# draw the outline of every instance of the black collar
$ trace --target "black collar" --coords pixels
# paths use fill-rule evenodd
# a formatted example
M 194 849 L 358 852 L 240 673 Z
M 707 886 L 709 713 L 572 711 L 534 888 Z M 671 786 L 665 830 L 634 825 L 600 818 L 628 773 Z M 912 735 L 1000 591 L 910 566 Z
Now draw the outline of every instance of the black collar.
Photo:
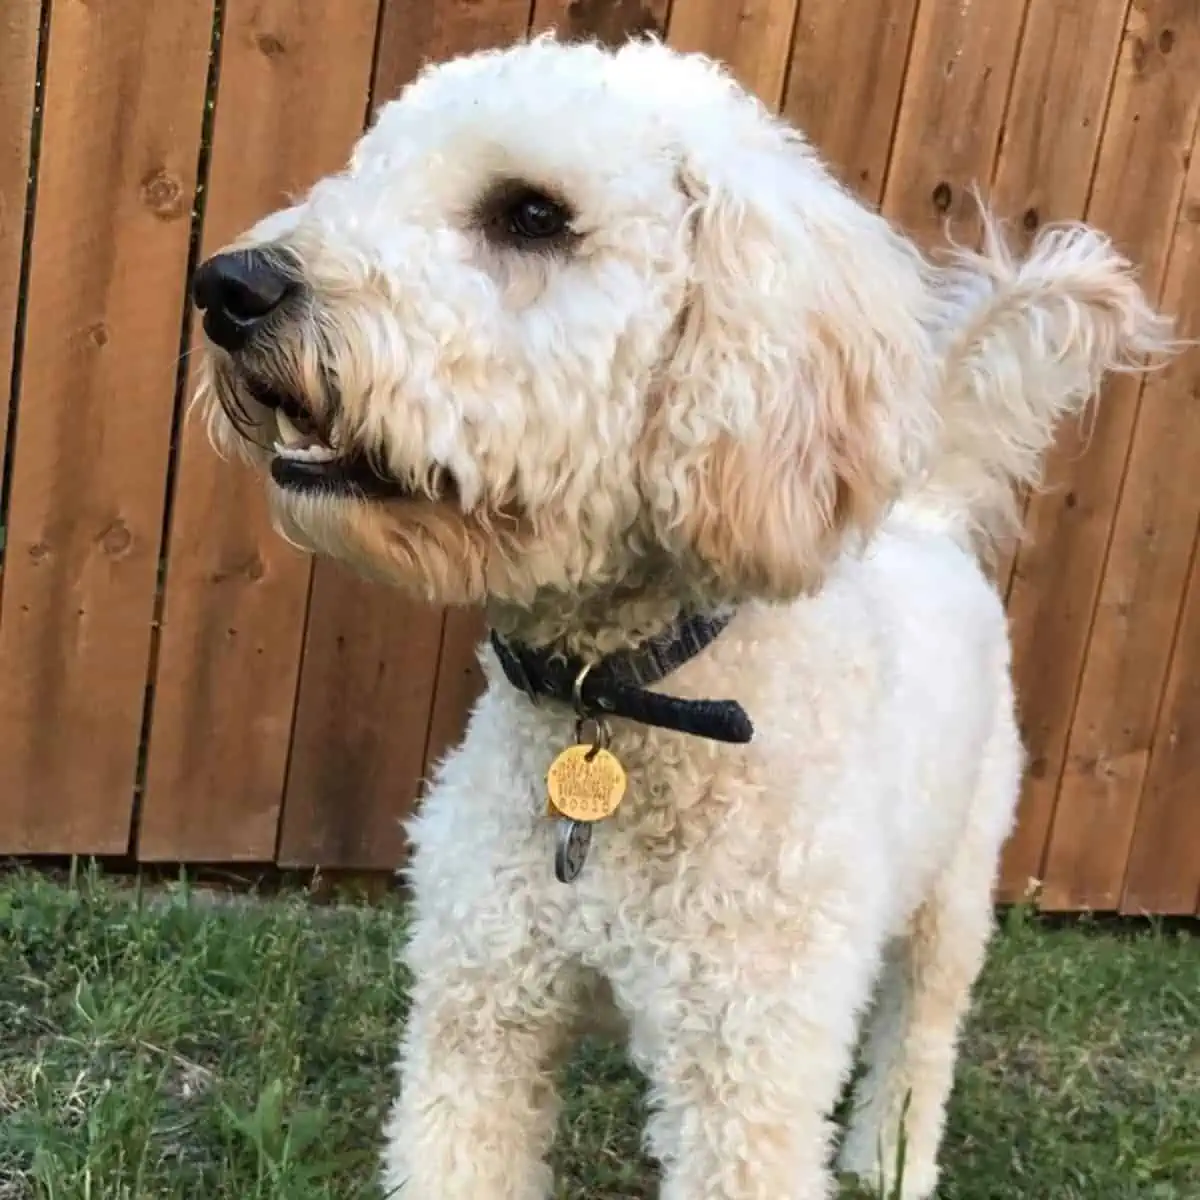
M 544 649 L 535 649 L 508 642 L 493 630 L 490 640 L 508 681 L 533 699 L 550 698 L 578 707 L 581 716 L 613 716 L 686 734 L 724 742 L 747 743 L 753 737 L 753 726 L 742 705 L 730 700 L 688 700 L 646 690 L 693 658 L 714 641 L 727 625 L 731 614 L 716 616 L 694 616 L 681 618 L 659 635 L 636 648 L 607 656 L 589 666 L 583 659 Z

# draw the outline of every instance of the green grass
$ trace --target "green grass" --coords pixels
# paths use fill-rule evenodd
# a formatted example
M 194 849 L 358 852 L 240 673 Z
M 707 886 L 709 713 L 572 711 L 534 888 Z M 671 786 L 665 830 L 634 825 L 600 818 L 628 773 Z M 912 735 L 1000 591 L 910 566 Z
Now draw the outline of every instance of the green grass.
M 184 886 L 151 899 L 86 873 L 70 887 L 27 872 L 0 877 L 0 1199 L 93 1200 L 299 1200 L 373 1198 L 379 1129 L 392 1088 L 391 1058 L 404 1007 L 404 979 L 392 964 L 404 926 L 400 908 L 316 909 L 300 895 L 236 906 L 202 902 Z M 1180 932 L 1112 930 L 1098 924 L 1055 929 L 1012 917 L 994 947 L 969 1032 L 945 1150 L 944 1200 L 1195 1200 L 1200 1190 L 1200 939 Z M 656 1195 L 656 1175 L 638 1151 L 643 1089 L 616 1049 L 589 1043 L 567 1070 L 567 1110 L 557 1152 L 558 1200 L 635 1200 Z

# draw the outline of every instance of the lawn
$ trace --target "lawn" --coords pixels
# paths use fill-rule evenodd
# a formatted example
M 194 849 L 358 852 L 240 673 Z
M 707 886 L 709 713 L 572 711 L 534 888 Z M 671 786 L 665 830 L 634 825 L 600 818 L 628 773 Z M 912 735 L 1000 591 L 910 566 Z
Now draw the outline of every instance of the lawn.
M 336 909 L 312 905 L 302 894 L 248 903 L 212 903 L 182 884 L 152 897 L 85 872 L 69 883 L 17 871 L 0 877 L 0 1200 L 137 1200 L 162 1197 L 207 1200 L 380 1200 L 374 1184 L 378 1131 L 393 1083 L 390 1067 L 397 1025 L 404 1015 L 404 979 L 392 964 L 404 927 L 400 905 Z M 1200 937 L 1176 930 L 1113 928 L 1098 922 L 1056 928 L 1010 913 L 993 950 L 966 1042 L 945 1152 L 944 1200 L 1189 1200 L 1200 1197 Z M 640 1155 L 641 1085 L 613 1047 L 586 1045 L 566 1073 L 567 1106 L 557 1152 L 558 1200 L 635 1200 L 656 1195 L 655 1171 Z

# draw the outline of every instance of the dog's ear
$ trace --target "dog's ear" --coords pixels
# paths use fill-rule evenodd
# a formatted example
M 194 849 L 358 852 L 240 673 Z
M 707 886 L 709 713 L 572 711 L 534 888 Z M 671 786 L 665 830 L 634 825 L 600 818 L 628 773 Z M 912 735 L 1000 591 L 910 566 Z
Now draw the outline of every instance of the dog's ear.
M 797 135 L 761 114 L 750 135 L 686 163 L 679 181 L 691 200 L 691 276 L 676 345 L 653 396 L 642 451 L 642 485 L 658 540 L 678 559 L 695 564 L 723 594 L 787 600 L 817 586 L 830 559 L 849 535 L 872 529 L 917 458 L 932 428 L 933 357 L 923 323 L 929 304 L 923 261 L 912 246 L 838 185 Z

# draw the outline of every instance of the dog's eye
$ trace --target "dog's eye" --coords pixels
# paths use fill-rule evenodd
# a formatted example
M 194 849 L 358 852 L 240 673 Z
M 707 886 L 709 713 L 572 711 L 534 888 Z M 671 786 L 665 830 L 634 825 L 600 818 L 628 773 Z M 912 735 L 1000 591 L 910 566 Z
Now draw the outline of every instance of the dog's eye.
M 492 182 L 474 206 L 471 214 L 472 222 L 494 246 L 508 250 L 522 250 L 556 252 L 569 250 L 579 238 L 572 226 L 576 215 L 566 201 L 543 187 L 515 178 L 502 178 Z
M 506 215 L 507 231 L 512 237 L 532 242 L 543 241 L 561 236 L 569 227 L 570 215 L 564 206 L 543 193 L 528 190 L 513 198 L 509 203 Z

